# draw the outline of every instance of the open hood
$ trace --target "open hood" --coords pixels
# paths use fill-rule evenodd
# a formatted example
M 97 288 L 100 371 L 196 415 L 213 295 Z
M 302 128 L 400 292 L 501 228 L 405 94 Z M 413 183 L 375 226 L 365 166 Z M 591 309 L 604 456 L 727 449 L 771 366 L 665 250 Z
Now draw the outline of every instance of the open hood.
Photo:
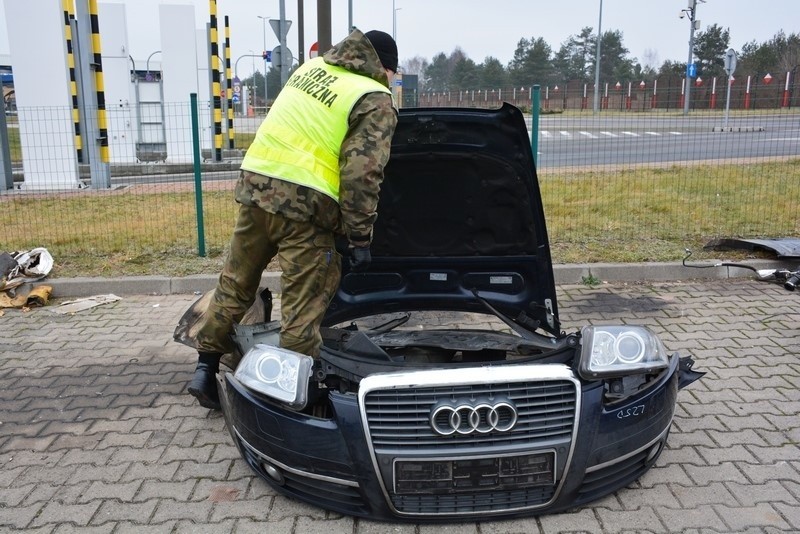
M 372 263 L 367 273 L 349 273 L 345 260 L 341 284 L 328 310 L 324 324 L 331 325 L 375 314 L 427 310 L 499 313 L 532 331 L 540 328 L 557 336 L 559 332 L 554 278 L 542 204 L 526 123 L 520 110 L 507 104 L 498 109 L 427 108 L 401 110 L 381 191 L 371 250 Z

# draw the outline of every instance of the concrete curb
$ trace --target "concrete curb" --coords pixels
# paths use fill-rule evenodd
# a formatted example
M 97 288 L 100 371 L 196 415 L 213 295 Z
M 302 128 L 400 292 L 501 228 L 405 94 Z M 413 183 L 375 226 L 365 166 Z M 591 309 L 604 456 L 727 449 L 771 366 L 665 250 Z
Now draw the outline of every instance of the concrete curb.
M 708 265 L 712 267 L 699 269 L 686 267 L 679 263 L 642 263 L 620 264 L 601 263 L 589 264 L 558 264 L 554 266 L 555 282 L 559 285 L 580 284 L 591 278 L 604 282 L 647 282 L 743 278 L 755 276 L 750 269 L 735 267 L 713 267 L 715 262 L 704 260 L 700 265 Z M 116 295 L 184 294 L 203 293 L 215 287 L 217 279 L 216 275 L 194 275 L 182 277 L 152 276 L 139 276 L 108 278 L 83 277 L 79 278 L 45 279 L 38 282 L 53 286 L 53 298 L 80 297 L 112 293 Z M 745 263 L 759 269 L 796 268 L 795 264 L 777 260 L 753 260 Z M 275 293 L 280 293 L 280 272 L 265 272 L 262 277 L 262 285 Z

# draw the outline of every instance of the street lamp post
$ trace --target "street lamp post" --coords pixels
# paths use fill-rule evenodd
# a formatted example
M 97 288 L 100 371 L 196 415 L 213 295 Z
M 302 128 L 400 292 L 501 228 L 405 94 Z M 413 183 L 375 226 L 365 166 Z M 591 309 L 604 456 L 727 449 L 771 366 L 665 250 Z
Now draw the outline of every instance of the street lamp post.
M 353 9 L 352 0 L 348 0 L 348 33 L 352 32 L 353 30 Z
M 396 41 L 397 37 L 396 38 L 397 28 L 397 11 L 401 10 L 403 8 L 396 8 L 395 5 L 395 0 L 393 0 L 393 32 L 392 36 L 395 41 Z
M 603 0 L 600 0 L 599 15 L 597 36 L 595 66 L 595 81 L 593 103 L 593 113 L 597 114 L 598 110 L 599 90 L 600 64 L 601 50 L 602 26 L 602 22 Z
M 684 18 L 688 14 L 690 25 L 689 48 L 688 52 L 687 67 L 685 82 L 684 115 L 688 115 L 690 107 L 690 98 L 692 82 L 689 69 L 693 59 L 694 35 L 699 23 L 696 19 L 696 10 L 698 1 L 705 2 L 705 0 L 688 0 L 688 8 L 680 11 L 680 18 Z
M 255 83 L 256 61 L 256 54 L 253 50 L 249 50 L 250 53 L 239 56 L 233 64 L 233 75 L 234 79 L 239 79 L 239 62 L 242 58 L 249 57 L 252 64 L 251 69 L 254 73 L 250 77 L 250 85 L 249 94 L 253 95 L 253 84 Z M 247 102 L 243 97 L 241 101 L 242 109 L 242 115 L 247 115 Z
M 253 99 L 253 105 L 255 105 L 255 77 L 254 77 L 256 70 L 255 64 L 256 52 L 251 49 L 249 49 L 251 60 L 251 68 L 250 87 L 248 97 Z M 242 104 L 243 114 L 248 114 L 247 111 L 250 102 L 244 102 L 243 100 Z M 238 61 L 247 55 L 238 58 L 235 65 L 235 76 L 238 77 L 237 71 Z
M 268 98 L 267 70 L 267 58 L 266 54 L 267 50 L 266 45 L 266 26 L 268 19 L 269 21 L 270 16 L 265 17 L 258 15 L 258 18 L 262 19 L 263 39 L 263 48 L 264 70 L 264 102 L 265 114 L 266 114 Z
M 256 71 L 255 62 L 255 54 L 251 49 L 250 51 L 253 56 L 251 59 L 251 68 L 252 72 L 251 79 L 251 97 L 253 106 L 255 106 L 255 77 L 254 75 Z M 249 117 L 249 111 L 248 114 Z

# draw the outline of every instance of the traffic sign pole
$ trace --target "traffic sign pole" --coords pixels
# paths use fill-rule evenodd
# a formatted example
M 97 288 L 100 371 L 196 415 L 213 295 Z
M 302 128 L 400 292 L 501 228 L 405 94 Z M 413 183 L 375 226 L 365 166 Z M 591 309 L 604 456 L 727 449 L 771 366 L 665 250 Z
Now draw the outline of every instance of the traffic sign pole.
M 725 71 L 728 77 L 727 84 L 727 88 L 726 105 L 724 117 L 724 126 L 727 127 L 729 115 L 730 101 L 731 87 L 732 77 L 737 65 L 737 56 L 735 50 L 731 48 L 726 53 L 724 64 Z
M 688 13 L 690 25 L 689 46 L 687 65 L 687 70 L 685 84 L 684 109 L 683 114 L 688 115 L 690 108 L 690 104 L 692 80 L 692 76 L 688 70 L 693 63 L 693 54 L 695 31 L 699 25 L 699 21 L 696 20 L 696 16 L 697 0 L 688 0 L 688 9 L 682 11 L 680 15 L 682 19 L 684 13 Z M 694 74 L 696 75 L 696 65 Z
M 286 37 L 291 26 L 291 20 L 286 20 L 285 11 L 285 0 L 280 0 L 279 4 L 280 16 L 278 20 L 272 19 L 269 22 L 279 40 L 279 44 L 282 50 L 289 53 L 286 43 Z M 283 87 L 288 79 L 288 74 L 291 64 L 291 56 L 288 57 L 279 63 L 281 78 L 281 87 Z M 286 59 L 288 59 L 288 67 L 287 63 Z
M 232 87 L 232 105 L 238 105 L 242 103 L 241 92 L 242 87 L 241 86 L 241 81 L 238 77 L 234 77 Z M 243 106 L 240 112 L 243 114 Z

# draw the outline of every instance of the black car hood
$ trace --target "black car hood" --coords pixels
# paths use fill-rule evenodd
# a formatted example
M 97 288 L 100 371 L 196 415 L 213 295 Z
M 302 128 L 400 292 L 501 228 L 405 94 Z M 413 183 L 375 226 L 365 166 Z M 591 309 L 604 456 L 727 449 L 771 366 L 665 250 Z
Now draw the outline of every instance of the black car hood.
M 478 312 L 498 312 L 532 331 L 538 327 L 558 336 L 559 331 L 554 278 L 541 198 L 524 116 L 517 108 L 507 104 L 498 109 L 423 108 L 400 110 L 398 125 L 393 139 L 391 157 L 385 169 L 371 251 L 373 261 L 367 273 L 349 273 L 345 259 L 340 287 L 329 307 L 323 324 L 331 325 L 374 314 L 426 310 Z

